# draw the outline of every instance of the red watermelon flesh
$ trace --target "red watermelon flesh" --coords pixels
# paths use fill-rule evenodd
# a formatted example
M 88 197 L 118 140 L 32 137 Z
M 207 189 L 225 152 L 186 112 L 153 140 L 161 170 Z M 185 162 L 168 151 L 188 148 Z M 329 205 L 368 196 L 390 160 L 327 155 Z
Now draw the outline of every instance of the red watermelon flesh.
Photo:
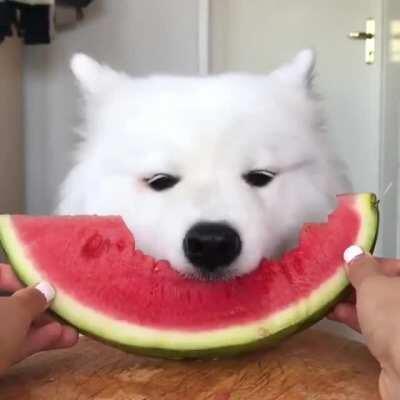
M 240 351 L 259 342 L 267 342 L 295 331 L 310 320 L 315 321 L 322 316 L 347 286 L 342 259 L 343 252 L 350 244 L 358 244 L 369 250 L 374 246 L 378 223 L 376 197 L 371 194 L 338 196 L 338 207 L 325 224 L 306 224 L 301 233 L 299 247 L 285 254 L 280 261 L 263 260 L 253 273 L 227 281 L 202 281 L 183 276 L 170 267 L 166 261 L 158 261 L 136 249 L 133 236 L 119 217 L 98 217 L 94 216 L 56 217 L 0 216 L 0 238 L 13 266 L 22 280 L 29 285 L 43 279 L 52 283 L 57 288 L 57 297 L 52 308 L 63 318 L 92 335 L 151 354 L 162 354 L 185 356 L 218 354 L 220 349 L 229 348 L 230 352 Z

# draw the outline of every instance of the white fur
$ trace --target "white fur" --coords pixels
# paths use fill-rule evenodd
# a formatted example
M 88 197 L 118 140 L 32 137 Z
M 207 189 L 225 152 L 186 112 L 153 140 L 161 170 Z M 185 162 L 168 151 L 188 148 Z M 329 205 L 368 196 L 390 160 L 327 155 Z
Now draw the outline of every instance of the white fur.
M 198 221 L 225 221 L 237 229 L 241 237 L 243 248 L 239 257 L 230 268 L 232 274 L 243 274 L 256 268 L 262 257 L 272 257 L 296 243 L 300 227 L 305 221 L 324 220 L 335 204 L 335 194 L 350 190 L 342 166 L 325 141 L 320 106 L 310 87 L 314 61 L 314 53 L 305 49 L 290 63 L 269 75 L 227 74 L 202 78 L 159 76 L 135 78 L 114 71 L 81 54 L 74 56 L 71 65 L 83 91 L 85 108 L 85 121 L 80 130 L 82 141 L 77 154 L 76 164 L 63 185 L 61 201 L 57 211 L 62 214 L 120 214 L 134 234 L 139 248 L 158 259 L 168 259 L 179 271 L 190 274 L 195 272 L 183 255 L 182 241 L 189 228 Z M 156 173 L 166 173 L 180 176 L 181 180 L 175 187 L 163 192 L 154 192 L 142 180 Z M 268 186 L 261 188 L 250 187 L 241 176 L 250 170 L 265 168 L 279 173 Z

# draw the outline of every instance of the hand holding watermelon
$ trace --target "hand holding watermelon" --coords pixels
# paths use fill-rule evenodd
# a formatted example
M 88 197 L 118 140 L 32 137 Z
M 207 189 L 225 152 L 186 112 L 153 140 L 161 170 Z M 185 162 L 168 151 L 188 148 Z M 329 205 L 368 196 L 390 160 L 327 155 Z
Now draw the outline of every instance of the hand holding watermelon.
M 361 332 L 365 338 L 370 351 L 378 361 L 382 368 L 379 384 L 382 400 L 392 400 L 400 398 L 400 319 L 399 311 L 400 307 L 400 260 L 379 259 L 364 253 L 359 247 L 353 246 L 346 252 L 345 260 L 349 263 L 347 271 L 349 279 L 355 289 L 354 301 L 337 305 L 330 317 Z
M 50 289 L 43 284 L 36 289 L 31 287 L 23 289 L 21 284 L 12 272 L 9 266 L 0 264 L 0 290 L 10 292 L 15 292 L 13 296 L 0 298 L 0 319 L 1 323 L 0 334 L 0 373 L 12 364 L 40 351 L 69 347 L 76 343 L 78 337 L 76 331 L 69 327 L 63 326 L 44 313 L 49 304 L 45 299 L 51 297 Z

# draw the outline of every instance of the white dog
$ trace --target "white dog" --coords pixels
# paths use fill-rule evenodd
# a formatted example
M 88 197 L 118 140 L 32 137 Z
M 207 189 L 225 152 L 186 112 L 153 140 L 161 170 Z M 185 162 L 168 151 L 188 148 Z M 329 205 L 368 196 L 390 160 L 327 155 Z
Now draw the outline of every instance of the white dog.
M 223 278 L 245 274 L 256 268 L 263 257 L 277 257 L 283 251 L 296 244 L 301 226 L 306 221 L 325 220 L 327 215 L 336 205 L 335 196 L 349 189 L 344 169 L 325 141 L 323 120 L 318 100 L 310 88 L 315 56 L 312 51 L 304 50 L 290 63 L 268 75 L 232 74 L 191 78 L 187 77 L 153 76 L 146 78 L 133 78 L 102 65 L 82 54 L 73 56 L 71 65 L 83 91 L 85 116 L 84 123 L 79 132 L 82 138 L 75 165 L 64 183 L 58 214 L 120 214 L 134 234 L 138 248 L 157 259 L 167 260 L 180 272 L 198 277 Z

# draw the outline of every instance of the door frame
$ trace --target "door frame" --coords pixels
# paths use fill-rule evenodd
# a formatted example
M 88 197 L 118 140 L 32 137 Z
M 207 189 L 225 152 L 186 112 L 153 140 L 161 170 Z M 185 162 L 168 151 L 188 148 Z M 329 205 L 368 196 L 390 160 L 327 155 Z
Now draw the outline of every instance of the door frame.
M 198 0 L 198 66 L 198 71 L 200 75 L 208 75 L 210 68 L 210 37 L 211 25 L 210 21 L 211 17 L 211 0 Z
M 400 118 L 400 60 L 395 63 L 391 60 L 392 44 L 391 22 L 394 18 L 400 26 L 400 5 L 397 0 L 382 0 L 381 21 L 382 26 L 381 33 L 381 87 L 380 110 L 380 133 L 381 137 L 380 160 L 380 189 L 382 198 L 381 213 L 381 231 L 384 238 L 382 242 L 382 254 L 389 256 L 400 256 L 400 176 L 399 172 Z M 396 38 L 400 43 L 400 33 Z

